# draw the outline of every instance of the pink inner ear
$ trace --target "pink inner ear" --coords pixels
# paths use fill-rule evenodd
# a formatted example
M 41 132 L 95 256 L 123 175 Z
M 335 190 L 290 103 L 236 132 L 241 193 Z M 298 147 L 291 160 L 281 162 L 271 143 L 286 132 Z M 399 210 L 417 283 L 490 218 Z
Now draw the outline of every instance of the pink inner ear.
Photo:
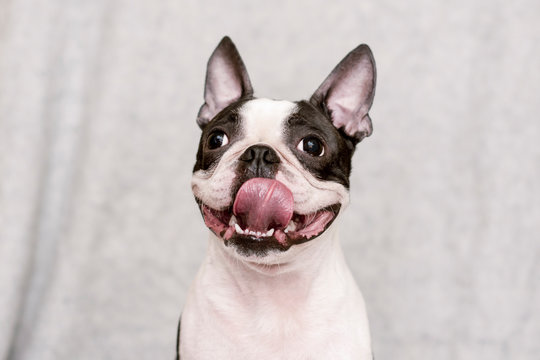
M 327 97 L 327 106 L 331 111 L 333 124 L 338 128 L 343 128 L 345 132 L 350 136 L 354 136 L 360 133 L 362 137 L 371 135 L 372 129 L 372 125 L 368 113 L 371 104 L 370 99 L 373 89 L 373 74 L 370 61 L 365 59 L 355 64 L 336 77 Z
M 331 112 L 333 124 L 337 128 L 343 128 L 346 134 L 353 137 L 360 133 L 363 137 L 371 135 L 372 131 L 372 126 L 371 121 L 367 113 L 369 109 L 367 106 L 361 106 L 357 109 L 352 107 L 347 103 L 344 104 L 336 101 L 328 105 Z
M 341 61 L 313 95 L 311 101 L 317 103 L 323 102 L 331 114 L 331 119 L 335 127 L 342 129 L 348 135 L 359 140 L 372 133 L 372 125 L 368 113 L 373 100 L 375 84 L 375 66 L 372 54 L 367 45 L 360 45 L 352 51 Z
M 207 88 L 206 90 L 208 95 L 206 102 L 208 106 L 208 110 L 210 114 L 209 118 L 213 118 L 216 114 L 224 108 L 240 98 L 242 95 L 242 87 L 238 79 L 239 77 L 235 68 L 224 58 L 217 58 L 212 61 L 211 67 L 212 71 L 208 75 L 210 76 L 207 80 Z
M 235 46 L 228 37 L 224 37 L 213 52 L 208 63 L 204 96 L 205 102 L 199 111 L 197 122 L 202 127 L 218 114 L 223 109 L 243 96 L 250 96 L 253 92 L 247 72 L 240 56 Z

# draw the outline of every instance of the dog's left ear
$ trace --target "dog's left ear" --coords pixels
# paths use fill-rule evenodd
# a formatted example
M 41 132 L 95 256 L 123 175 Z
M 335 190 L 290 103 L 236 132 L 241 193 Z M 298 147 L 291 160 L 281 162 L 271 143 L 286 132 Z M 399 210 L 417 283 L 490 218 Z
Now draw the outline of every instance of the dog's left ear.
M 362 44 L 350 52 L 333 70 L 311 97 L 310 102 L 316 106 L 328 112 L 335 127 L 340 128 L 357 143 L 372 133 L 372 124 L 368 112 L 371 107 L 375 93 L 376 75 L 375 61 L 368 45 Z
M 208 62 L 204 95 L 205 102 L 200 109 L 198 114 L 197 121 L 198 125 L 202 128 L 216 115 L 227 106 L 243 97 L 253 96 L 253 89 L 246 68 L 235 45 L 229 37 L 225 36 L 220 42 L 212 54 Z

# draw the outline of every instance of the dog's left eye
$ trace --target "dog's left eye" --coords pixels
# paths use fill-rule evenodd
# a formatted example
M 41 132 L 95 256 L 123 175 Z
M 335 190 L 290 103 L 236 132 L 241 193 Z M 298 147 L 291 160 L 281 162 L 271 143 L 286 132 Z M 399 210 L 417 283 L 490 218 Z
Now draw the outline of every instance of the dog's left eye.
M 322 156 L 324 153 L 324 146 L 321 140 L 314 136 L 310 136 L 303 138 L 299 143 L 297 147 L 298 150 L 305 152 L 313 156 Z
M 222 131 L 214 131 L 210 136 L 208 140 L 208 147 L 211 149 L 216 149 L 223 146 L 227 145 L 229 141 L 227 135 Z

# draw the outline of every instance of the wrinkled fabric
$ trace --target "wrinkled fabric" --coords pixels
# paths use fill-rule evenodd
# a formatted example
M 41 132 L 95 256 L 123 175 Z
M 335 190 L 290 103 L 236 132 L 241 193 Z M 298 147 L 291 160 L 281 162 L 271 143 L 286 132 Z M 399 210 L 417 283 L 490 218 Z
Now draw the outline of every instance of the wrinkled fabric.
M 231 35 L 245 62 L 257 96 L 293 99 L 308 98 L 343 56 L 361 42 L 369 43 L 377 63 L 378 77 L 375 101 L 370 113 L 375 132 L 359 144 L 353 161 L 350 206 L 342 212 L 340 223 L 344 253 L 365 297 L 370 321 L 376 359 L 536 359 L 540 351 L 540 125 L 540 48 L 539 1 L 496 2 L 485 0 L 448 2 L 410 1 L 285 2 L 213 1 L 36 1 L 12 0 L 0 4 L 0 359 L 173 359 L 177 321 L 190 283 L 204 254 L 208 234 L 191 193 L 190 180 L 199 134 L 195 116 L 202 103 L 206 61 L 223 35 Z

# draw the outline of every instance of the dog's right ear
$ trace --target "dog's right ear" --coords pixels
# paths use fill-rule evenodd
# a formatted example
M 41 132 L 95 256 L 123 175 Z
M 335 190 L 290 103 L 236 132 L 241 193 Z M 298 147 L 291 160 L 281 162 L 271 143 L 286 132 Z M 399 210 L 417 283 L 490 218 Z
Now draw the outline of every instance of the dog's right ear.
M 225 36 L 220 42 L 212 54 L 208 62 L 207 67 L 206 80 L 204 94 L 205 103 L 200 108 L 197 118 L 197 122 L 201 129 L 216 115 L 227 106 L 236 101 L 244 97 L 248 97 L 253 95 L 253 89 L 245 66 L 235 45 L 229 37 Z

